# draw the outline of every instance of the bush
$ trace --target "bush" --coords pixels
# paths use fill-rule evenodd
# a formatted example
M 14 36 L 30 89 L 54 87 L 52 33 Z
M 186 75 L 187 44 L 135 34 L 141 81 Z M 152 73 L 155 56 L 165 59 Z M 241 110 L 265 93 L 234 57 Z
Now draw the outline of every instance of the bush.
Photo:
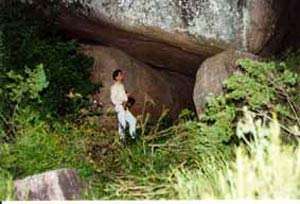
M 93 61 L 92 59 L 80 53 L 79 44 L 74 41 L 70 41 L 60 34 L 54 23 L 56 12 L 47 17 L 41 14 L 32 4 L 27 1 L 5 1 L 1 6 L 0 21 L 1 21 L 0 44 L 0 80 L 1 84 L 0 97 L 0 115 L 1 119 L 0 124 L 0 137 L 6 140 L 12 140 L 17 124 L 14 124 L 14 117 L 18 108 L 25 108 L 29 106 L 38 110 L 41 117 L 52 117 L 74 119 L 78 118 L 81 113 L 80 110 L 89 105 L 89 95 L 100 86 L 91 83 L 89 79 L 90 75 L 90 71 Z M 69 97 L 70 93 L 80 97 L 75 98 Z M 31 90 L 35 86 L 39 91 Z M 56 7 L 55 2 L 53 2 L 52 8 Z M 37 80 L 33 77 L 39 77 Z M 34 98 L 38 100 L 31 100 Z
M 240 65 L 242 73 L 235 74 L 224 82 L 224 89 L 225 91 L 223 95 L 213 98 L 207 104 L 203 115 L 200 120 L 200 125 L 202 128 L 202 134 L 203 134 L 210 138 L 214 137 L 227 142 L 233 139 L 237 140 L 234 129 L 235 129 L 237 119 L 241 116 L 243 106 L 248 106 L 250 110 L 251 110 L 262 116 L 268 117 L 274 111 L 278 113 L 278 117 L 282 124 L 285 124 L 284 132 L 287 139 L 295 138 L 295 135 L 291 129 L 293 125 L 298 124 L 300 127 L 299 112 L 299 106 L 296 102 L 295 96 L 299 95 L 297 89 L 299 82 L 299 76 L 288 68 L 285 63 L 265 62 L 261 62 L 245 59 L 238 62 Z
M 6 141 L 10 140 L 9 136 L 14 135 L 18 124 L 16 124 L 16 118 L 19 113 L 19 109 L 27 106 L 23 104 L 38 103 L 40 99 L 39 93 L 48 86 L 48 84 L 43 67 L 43 65 L 39 65 L 33 70 L 27 69 L 25 70 L 26 76 L 23 76 L 12 71 L 5 73 L 5 81 L 2 88 L 0 88 L 0 94 L 2 101 L 0 108 L 0 116 L 1 120 L 0 127 L 0 141 L 2 140 Z
M 41 112 L 46 113 L 50 113 L 55 116 L 60 115 L 74 115 L 78 114 L 79 109 L 86 105 L 87 101 L 86 96 L 100 87 L 91 83 L 89 79 L 90 75 L 90 71 L 93 63 L 92 59 L 80 53 L 79 45 L 74 41 L 69 40 L 60 34 L 54 23 L 58 11 L 52 13 L 47 17 L 41 14 L 33 5 L 26 1 L 14 1 L 13 5 L 7 3 L 2 5 L 2 11 L 0 15 L 1 25 L 2 30 L 0 47 L 2 58 L 1 62 L 2 66 L 0 73 L 5 74 L 6 72 L 13 71 L 22 76 L 25 74 L 25 67 L 30 70 L 40 64 L 43 64 L 46 75 L 49 85 L 41 94 L 41 99 L 42 103 L 38 106 Z M 75 104 L 72 100 L 66 97 L 71 90 L 83 96 L 81 101 Z M 54 1 L 50 9 L 56 6 Z

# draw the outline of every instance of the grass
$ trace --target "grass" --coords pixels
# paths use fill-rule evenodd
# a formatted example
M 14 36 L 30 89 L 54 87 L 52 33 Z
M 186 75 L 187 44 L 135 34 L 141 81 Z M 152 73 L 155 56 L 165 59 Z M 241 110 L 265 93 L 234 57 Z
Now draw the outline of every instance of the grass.
M 202 138 L 196 133 L 199 128 L 197 122 L 193 121 L 185 121 L 169 128 L 158 131 L 159 128 L 154 128 L 136 143 L 132 143 L 128 148 L 122 149 L 118 148 L 109 150 L 112 151 L 100 161 L 94 161 L 100 175 L 94 177 L 94 180 L 90 182 L 90 190 L 86 193 L 86 198 L 91 199 L 158 199 L 167 198 L 171 199 L 175 197 L 171 181 L 174 176 L 171 172 L 184 167 L 189 168 L 193 168 L 202 164 L 210 163 L 216 169 L 221 169 L 225 161 L 231 158 L 231 154 L 230 148 L 222 144 L 212 143 Z
M 0 168 L 0 200 L 12 200 L 14 197 L 13 186 L 13 182 L 12 177 L 10 173 Z
M 259 136 L 249 129 L 243 131 L 245 140 L 248 140 L 245 135 L 250 133 L 255 136 L 255 140 L 247 145 L 237 147 L 235 151 L 236 158 L 234 162 L 227 162 L 226 168 L 220 171 L 212 170 L 210 176 L 206 177 L 200 169 L 189 171 L 182 170 L 175 173 L 174 189 L 176 190 L 179 199 L 206 199 L 204 198 L 215 199 L 300 199 L 300 145 L 296 146 L 282 143 L 280 136 L 280 125 L 275 118 L 268 126 L 262 125 L 252 117 L 252 120 L 246 120 L 248 127 L 255 125 L 255 129 L 261 132 L 265 132 L 268 137 Z M 249 111 L 246 111 L 245 115 L 249 115 Z
M 241 119 L 239 134 L 246 144 L 234 148 L 234 146 L 217 142 L 208 138 L 203 138 L 198 122 L 190 119 L 181 121 L 177 124 L 165 129 L 158 124 L 152 128 L 142 131 L 144 135 L 136 142 L 131 142 L 127 148 L 122 148 L 119 142 L 117 133 L 101 131 L 98 126 L 93 126 L 83 123 L 78 126 L 66 123 L 52 123 L 51 127 L 46 123 L 39 120 L 33 121 L 34 113 L 29 111 L 31 118 L 24 111 L 24 118 L 19 118 L 19 124 L 24 123 L 23 128 L 18 131 L 20 135 L 14 144 L 1 145 L 1 164 L 6 174 L 2 174 L 0 188 L 2 195 L 6 195 L 6 199 L 12 199 L 13 193 L 10 189 L 12 185 L 12 179 L 43 172 L 51 169 L 66 168 L 77 168 L 82 178 L 89 186 L 83 195 L 84 199 L 196 199 L 213 198 L 217 199 L 224 198 L 228 199 L 241 198 L 299 198 L 300 162 L 299 147 L 281 143 L 279 139 L 278 123 L 255 128 L 268 134 L 268 139 L 248 141 L 245 135 L 245 127 L 252 127 L 244 123 L 258 124 L 255 119 L 249 120 Z M 145 128 L 148 125 L 140 125 Z M 14 175 L 7 174 L 8 171 Z
M 297 75 L 283 71 L 287 67 L 283 64 L 278 67 L 273 63 L 264 63 L 244 61 L 244 66 L 249 71 L 240 76 L 234 76 L 227 81 L 227 92 L 208 103 L 203 116 L 197 121 L 189 111 L 184 111 L 177 122 L 167 126 L 167 111 L 163 112 L 157 123 L 151 123 L 147 114 L 143 113 L 139 123 L 140 140 L 131 142 L 125 149 L 120 143 L 117 131 L 105 131 L 100 124 L 90 122 L 90 118 L 81 118 L 75 122 L 45 116 L 29 105 L 19 109 L 13 119 L 16 129 L 13 141 L 0 143 L 0 190 L 5 198 L 9 199 L 13 198 L 12 185 L 12 180 L 55 169 L 66 168 L 75 168 L 86 183 L 88 187 L 83 194 L 83 199 L 176 199 L 231 198 L 299 198 L 299 168 L 299 109 L 296 96 Z M 254 82 L 273 94 L 271 98 L 266 98 L 264 92 L 257 91 L 254 87 L 250 95 L 248 89 Z M 276 84 L 271 86 L 269 77 L 273 78 L 276 75 Z M 244 79 L 244 88 L 240 86 L 240 79 Z M 271 117 L 272 112 L 277 112 L 279 120 L 275 116 Z M 254 112 L 249 111 L 244 105 Z
M 37 112 L 29 109 L 24 109 L 16 122 L 21 128 L 18 129 L 14 143 L 5 143 L 0 145 L 0 160 L 2 168 L 8 170 L 12 175 L 14 179 L 17 179 L 50 170 L 61 168 L 76 168 L 83 177 L 89 176 L 92 172 L 91 168 L 88 162 L 85 158 L 85 136 L 83 133 L 83 129 L 76 127 L 76 125 L 65 122 L 53 122 L 42 120 Z
M 243 140 L 247 140 L 248 144 L 241 145 L 234 148 L 234 154 L 222 157 L 218 157 L 223 153 L 212 153 L 218 148 L 210 148 L 197 141 L 200 135 L 195 134 L 195 122 L 185 122 L 166 130 L 160 131 L 153 135 L 149 135 L 136 144 L 132 144 L 129 148 L 119 150 L 118 158 L 112 162 L 104 162 L 104 164 L 113 164 L 117 166 L 110 166 L 90 183 L 90 191 L 85 194 L 87 199 L 207 199 L 274 199 L 279 198 L 298 199 L 300 194 L 300 147 L 283 143 L 280 138 L 280 125 L 276 119 L 269 121 L 267 125 L 259 125 L 256 119 L 247 117 L 239 121 L 248 122 L 247 127 L 254 125 L 256 132 L 263 132 L 268 136 L 258 137 L 251 141 L 246 138 L 250 131 L 244 128 L 239 134 L 243 134 Z M 161 141 L 158 145 L 156 140 Z M 97 180 L 100 176 L 101 180 Z

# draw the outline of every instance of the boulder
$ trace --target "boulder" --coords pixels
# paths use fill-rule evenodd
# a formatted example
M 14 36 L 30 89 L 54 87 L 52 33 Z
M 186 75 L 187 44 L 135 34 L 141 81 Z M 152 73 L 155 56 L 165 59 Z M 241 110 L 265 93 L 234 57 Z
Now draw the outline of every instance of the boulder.
M 109 46 L 117 48 L 125 52 L 140 61 L 160 69 L 169 70 L 191 76 L 194 76 L 200 63 L 207 57 L 211 56 L 208 53 L 200 55 L 192 51 L 163 42 L 160 40 L 151 38 L 138 33 L 134 33 L 120 29 L 102 22 L 95 22 L 81 16 L 74 16 L 65 13 L 60 19 L 61 30 L 66 33 L 69 37 L 77 39 L 84 43 L 89 42 L 96 44 Z
M 21 180 L 17 180 L 14 182 L 16 198 L 18 200 L 71 200 L 80 199 L 81 191 L 83 187 L 83 183 L 80 180 L 75 170 L 69 169 L 62 169 L 58 170 L 55 170 L 36 175 L 31 176 L 25 178 Z
M 133 115 L 140 115 L 147 112 L 148 113 L 155 117 L 159 117 L 161 114 L 163 109 L 169 109 L 171 117 L 175 118 L 183 108 L 193 108 L 192 96 L 194 79 L 181 74 L 167 71 L 162 71 L 151 67 L 131 57 L 122 51 L 111 47 L 88 45 L 83 45 L 82 50 L 86 55 L 94 57 L 94 67 L 91 76 L 91 80 L 95 83 L 101 83 L 100 93 L 98 95 L 98 100 L 102 103 L 105 113 L 109 113 L 113 107 L 110 100 L 110 88 L 113 83 L 112 72 L 117 69 L 123 70 L 126 74 L 125 87 L 130 94 L 136 99 L 136 103 L 132 108 Z
M 232 50 L 227 50 L 215 56 L 210 58 L 203 62 L 199 69 L 197 73 L 193 96 L 194 103 L 197 111 L 198 116 L 200 116 L 205 105 L 208 101 L 209 97 L 216 96 L 222 93 L 223 89 L 223 82 L 231 75 L 235 72 L 239 71 L 236 64 L 237 60 L 244 58 L 257 59 L 259 58 L 252 54 L 244 52 Z
M 198 66 L 201 61 L 206 58 L 214 55 L 224 50 L 232 48 L 253 53 L 259 53 L 265 48 L 272 37 L 281 29 L 277 24 L 281 14 L 285 12 L 290 1 L 266 0 L 150 0 L 92 0 L 84 5 L 89 8 L 90 12 L 69 12 L 69 10 L 64 11 L 59 20 L 62 29 L 71 36 L 79 39 L 92 40 L 96 42 L 117 47 L 123 50 L 139 60 L 157 67 L 164 68 L 187 74 L 195 74 Z

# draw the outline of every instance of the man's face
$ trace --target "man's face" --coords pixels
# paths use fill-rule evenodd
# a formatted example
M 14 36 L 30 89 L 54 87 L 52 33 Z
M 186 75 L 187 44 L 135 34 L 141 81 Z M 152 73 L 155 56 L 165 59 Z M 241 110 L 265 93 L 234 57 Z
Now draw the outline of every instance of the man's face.
M 124 73 L 122 72 L 120 72 L 116 78 L 117 81 L 123 81 L 125 77 Z

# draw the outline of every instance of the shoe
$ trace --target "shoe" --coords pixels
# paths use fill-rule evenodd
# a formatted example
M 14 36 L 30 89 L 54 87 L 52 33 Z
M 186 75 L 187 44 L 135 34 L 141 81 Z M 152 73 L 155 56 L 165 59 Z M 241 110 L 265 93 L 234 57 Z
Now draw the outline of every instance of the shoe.
M 134 140 L 138 139 L 138 137 L 136 133 L 132 136 L 131 135 L 131 139 Z

